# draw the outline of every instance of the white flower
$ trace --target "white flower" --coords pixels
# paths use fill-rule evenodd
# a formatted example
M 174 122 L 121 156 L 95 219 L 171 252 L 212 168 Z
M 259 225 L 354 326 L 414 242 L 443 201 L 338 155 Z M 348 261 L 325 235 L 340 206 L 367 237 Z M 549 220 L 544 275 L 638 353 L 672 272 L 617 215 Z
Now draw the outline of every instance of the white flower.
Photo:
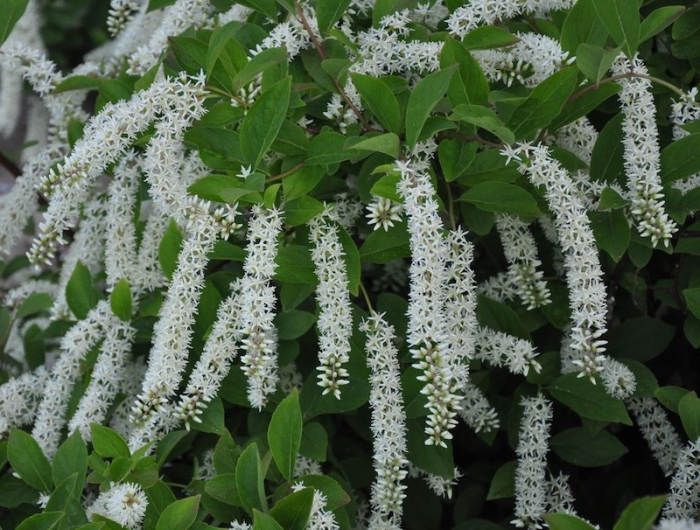
M 700 503 L 700 439 L 694 441 L 690 441 L 679 453 L 676 464 L 676 470 L 672 477 L 669 496 L 663 508 L 662 515 L 662 520 L 679 518 L 692 519 L 696 517 Z
M 541 371 L 541 366 L 536 359 L 538 353 L 529 341 L 485 327 L 479 326 L 476 336 L 476 349 L 475 358 L 488 362 L 495 366 L 506 365 L 512 373 L 527 376 L 531 367 L 537 374 Z
M 635 398 L 627 402 L 628 408 L 632 413 L 641 432 L 666 477 L 671 476 L 676 468 L 679 454 L 682 449 L 682 444 L 679 436 L 664 410 L 654 398 Z
M 316 298 L 319 309 L 317 324 L 319 335 L 319 385 L 324 388 L 323 394 L 331 393 L 340 400 L 341 387 L 348 383 L 348 371 L 343 365 L 349 361 L 350 347 L 350 337 L 352 333 L 352 314 L 349 291 L 349 282 L 343 250 L 338 230 L 333 221 L 335 217 L 332 209 L 326 208 L 323 212 L 309 222 L 311 240 L 313 244 L 311 253 L 319 283 L 316 289 Z
M 145 515 L 148 502 L 146 495 L 138 484 L 126 482 L 114 486 L 109 490 L 100 494 L 99 496 L 87 511 L 88 517 L 95 513 L 106 517 L 131 530 L 134 530 L 141 527 Z
M 373 313 L 359 328 L 367 334 L 366 347 L 371 386 L 370 405 L 372 412 L 371 428 L 373 435 L 374 456 L 373 457 L 377 478 L 372 486 L 371 501 L 372 511 L 369 528 L 400 528 L 402 515 L 402 502 L 405 496 L 406 485 L 401 483 L 407 474 L 407 450 L 405 416 L 403 398 L 401 393 L 400 372 L 397 350 L 393 343 L 394 333 L 393 327 L 386 323 L 381 314 Z
M 546 457 L 548 449 L 549 430 L 552 418 L 552 404 L 540 394 L 535 397 L 521 399 L 521 405 L 525 408 L 521 420 L 516 453 L 518 457 L 515 479 L 515 488 L 516 504 L 515 511 L 516 519 L 511 523 L 518 527 L 525 527 L 531 530 L 543 528 L 541 515 L 546 511 L 547 488 L 546 473 Z
M 375 196 L 373 202 L 366 207 L 369 212 L 366 216 L 369 220 L 367 224 L 374 225 L 374 231 L 381 227 L 387 232 L 389 228 L 394 226 L 394 222 L 400 222 L 402 209 L 401 204 L 383 197 Z

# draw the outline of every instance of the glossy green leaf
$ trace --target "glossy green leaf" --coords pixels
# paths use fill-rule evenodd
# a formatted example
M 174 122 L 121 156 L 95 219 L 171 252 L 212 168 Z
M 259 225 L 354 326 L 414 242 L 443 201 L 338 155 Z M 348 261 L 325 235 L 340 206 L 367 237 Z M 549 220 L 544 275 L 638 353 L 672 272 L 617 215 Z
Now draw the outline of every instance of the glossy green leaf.
M 319 29 L 322 33 L 327 31 L 343 16 L 351 2 L 351 0 L 317 0 L 316 7 L 316 15 Z
M 675 5 L 661 7 L 653 11 L 642 21 L 640 29 L 640 38 L 639 42 L 641 43 L 656 35 L 675 22 L 678 18 L 682 16 L 686 10 L 685 6 Z
M 241 152 L 244 158 L 243 162 L 256 168 L 267 151 L 274 141 L 281 127 L 289 107 L 291 84 L 291 77 L 287 77 L 274 85 L 260 95 L 248 110 L 245 118 L 240 128 L 240 144 Z
M 320 423 L 313 421 L 304 425 L 299 451 L 301 455 L 319 462 L 325 462 L 328 448 L 328 435 L 325 429 Z
M 624 147 L 622 141 L 623 136 L 622 129 L 622 124 L 623 116 L 619 113 L 608 121 L 599 134 L 597 139 L 591 156 L 590 169 L 591 178 L 596 181 L 601 182 L 612 183 L 624 179 L 624 158 L 623 160 Z
M 275 272 L 274 279 L 282 282 L 291 283 L 304 283 L 317 284 L 318 280 L 315 274 L 315 267 L 310 254 L 309 248 L 301 245 L 292 245 L 280 248 L 275 259 L 278 266 Z
M 440 57 L 440 68 L 446 68 L 454 64 L 458 64 L 458 69 L 450 82 L 447 94 L 449 100 L 453 107 L 462 104 L 480 105 L 484 106 L 488 105 L 489 85 L 485 75 L 478 62 L 472 56 L 462 43 L 448 36 L 445 40 Z
M 457 66 L 451 66 L 446 69 L 440 70 L 429 74 L 419 81 L 409 96 L 406 112 L 406 142 L 409 148 L 413 148 L 428 117 L 439 101 L 445 94 L 449 85 L 450 81 L 456 70 Z
M 679 404 L 682 398 L 690 392 L 687 389 L 675 386 L 664 386 L 659 388 L 654 392 L 654 396 L 668 409 L 677 414 L 679 413 Z
M 211 400 L 206 406 L 202 412 L 202 414 L 198 416 L 199 421 L 192 421 L 191 426 L 193 430 L 215 434 L 221 434 L 225 429 L 224 423 L 225 423 L 223 403 L 220 398 L 216 397 Z
M 555 130 L 562 126 L 573 122 L 582 117 L 587 115 L 608 99 L 619 92 L 621 88 L 619 84 L 615 83 L 600 84 L 597 88 L 591 90 L 589 87 L 582 87 L 575 92 L 567 101 L 560 114 L 554 119 L 550 125 L 550 130 Z
M 561 33 L 561 44 L 563 49 L 573 55 L 580 44 L 585 43 L 598 46 L 604 46 L 608 37 L 608 32 L 605 26 L 600 19 L 596 11 L 593 0 L 579 0 L 572 7 L 563 25 Z
M 387 263 L 396 259 L 409 256 L 410 252 L 409 235 L 407 231 L 407 226 L 405 221 L 396 223 L 386 231 L 380 228 L 371 233 L 360 248 L 360 255 L 363 260 L 372 263 Z
M 201 495 L 197 495 L 183 499 L 174 502 L 166 507 L 161 514 L 156 525 L 156 530 L 186 530 L 191 527 L 195 520 L 199 509 Z
M 266 514 L 254 509 L 253 512 L 253 523 L 252 530 L 286 530 L 270 515 Z
M 55 511 L 51 512 L 48 512 L 32 515 L 20 523 L 15 530 L 54 530 L 58 529 L 60 524 L 66 513 L 62 511 Z
M 471 142 L 467 143 L 450 139 L 445 139 L 440 142 L 438 149 L 438 157 L 446 182 L 452 182 L 465 173 L 475 158 L 478 147 L 477 142 Z
M 128 281 L 122 277 L 113 289 L 110 295 L 110 304 L 113 312 L 117 317 L 123 321 L 130 321 L 132 316 L 132 299 L 130 287 Z
M 38 490 L 44 492 L 48 492 L 52 491 L 53 480 L 52 477 L 52 468 L 37 442 L 30 435 L 19 429 L 12 429 L 8 442 L 7 453 L 8 460 L 14 471 L 28 484 Z
M 636 1 L 624 0 L 593 0 L 594 7 L 603 24 L 618 46 L 621 46 L 627 57 L 631 59 L 635 53 L 640 39 L 640 25 L 639 6 Z
M 113 458 L 120 457 L 129 458 L 131 455 L 128 446 L 124 440 L 117 432 L 110 428 L 93 422 L 90 426 L 92 435 L 92 442 L 95 452 L 102 457 Z
M 345 145 L 346 149 L 362 151 L 378 152 L 383 153 L 398 159 L 400 154 L 400 139 L 395 133 L 389 133 L 360 137 L 355 140 L 354 138 L 347 141 Z
M 298 310 L 292 310 L 288 312 L 277 314 L 274 320 L 275 325 L 277 329 L 279 338 L 283 340 L 293 340 L 298 338 L 305 334 L 313 325 L 316 320 L 316 314 Z
M 326 510 L 333 511 L 349 503 L 352 499 L 339 483 L 331 477 L 324 475 L 304 475 L 297 480 L 306 486 L 312 487 L 324 494 L 326 498 Z
M 88 457 L 86 445 L 77 429 L 64 441 L 58 449 L 54 458 L 53 463 L 52 475 L 54 484 L 59 485 L 74 473 L 76 476 L 74 498 L 79 500 L 84 487 L 87 470 L 87 461 Z
M 700 399 L 694 391 L 693 392 L 689 392 L 678 402 L 678 409 L 684 429 L 688 437 L 692 441 L 697 440 L 700 436 Z
M 477 105 L 462 105 L 457 105 L 449 119 L 462 121 L 484 129 L 492 133 L 505 143 L 508 144 L 515 142 L 515 138 L 512 132 L 507 128 L 496 114 L 490 109 L 486 107 Z
M 243 506 L 246 512 L 252 515 L 254 509 L 262 511 L 267 511 L 267 504 L 264 486 L 264 481 L 265 473 L 262 462 L 259 455 L 257 444 L 251 443 L 243 452 L 238 459 L 236 467 L 235 478 L 236 486 Z
M 70 309 L 77 318 L 81 320 L 87 317 L 89 312 L 97 303 L 97 296 L 92 281 L 92 277 L 88 268 L 78 259 L 74 270 L 67 284 L 65 294 L 67 303 Z
M 549 125 L 560 112 L 569 97 L 573 92 L 577 84 L 578 70 L 574 67 L 568 67 L 554 74 L 539 84 L 532 92 L 512 113 L 506 123 L 506 127 L 513 131 L 516 139 L 522 139 Z
M 655 318 L 644 316 L 629 319 L 610 329 L 607 335 L 608 342 L 607 349 L 607 354 L 617 358 L 629 358 L 642 362 L 646 362 L 656 357 L 666 350 L 675 335 L 675 328 Z
M 660 495 L 658 496 L 650 496 L 635 500 L 627 506 L 612 530 L 651 530 L 652 526 L 656 520 L 668 496 L 666 495 Z
M 264 175 L 258 172 L 250 174 L 244 182 L 236 177 L 228 175 L 209 175 L 198 180 L 188 187 L 188 193 L 196 195 L 202 198 L 218 202 L 235 203 L 244 197 L 258 193 L 264 189 Z
M 585 521 L 575 516 L 562 513 L 552 513 L 548 514 L 543 514 L 543 518 L 549 527 L 550 530 L 596 530 L 594 527 Z
M 206 73 L 211 74 L 217 61 L 220 60 L 224 63 L 224 67 L 229 75 L 234 75 L 248 63 L 248 57 L 246 52 L 240 44 L 236 41 L 235 36 L 239 29 L 239 24 L 236 22 L 231 22 L 214 30 L 210 39 L 207 53 L 206 64 Z
M 345 150 L 346 137 L 338 132 L 326 131 L 319 134 L 312 139 L 310 143 L 305 164 L 309 166 L 320 165 L 328 165 L 338 163 L 350 159 L 354 153 Z M 285 183 L 290 178 L 285 176 Z
M 367 75 L 359 74 L 352 74 L 351 77 L 355 86 L 366 106 L 375 116 L 381 125 L 388 131 L 398 134 L 401 132 L 401 114 L 398 102 L 392 90 L 379 78 Z
M 313 488 L 304 488 L 281 499 L 271 508 L 270 515 L 286 530 L 304 530 L 310 515 L 313 502 L 314 492 Z
M 663 182 L 668 183 L 690 176 L 696 173 L 700 172 L 700 133 L 695 133 L 678 139 L 671 143 L 662 150 L 660 159 L 661 165 L 661 170 L 660 174 Z
M 23 15 L 30 0 L 4 0 L 0 5 L 0 45 L 2 45 L 11 33 L 15 25 Z
M 694 7 L 687 10 L 674 24 L 672 30 L 672 38 L 675 40 L 680 40 L 685 39 L 694 35 L 700 31 L 700 9 Z
M 295 199 L 285 202 L 284 207 L 284 219 L 285 223 L 291 226 L 298 226 L 306 223 L 323 211 L 324 207 L 322 203 L 306 195 L 303 195 Z
M 479 50 L 488 49 L 511 46 L 517 43 L 520 39 L 505 29 L 498 26 L 490 25 L 475 28 L 465 35 L 462 41 L 462 45 L 468 50 Z
M 276 408 L 273 414 L 268 428 L 267 437 L 271 452 L 279 470 L 287 480 L 291 480 L 302 437 L 302 417 L 297 389 L 294 389 Z
M 53 299 L 46 293 L 32 293 L 20 303 L 15 313 L 15 318 L 25 318 L 45 310 L 50 309 L 53 305 Z
M 323 178 L 326 173 L 324 168 L 320 165 L 314 166 L 305 165 L 295 171 L 284 177 L 283 181 L 283 188 L 285 200 L 290 201 L 303 196 L 312 191 Z
M 603 430 L 593 434 L 586 427 L 574 427 L 560 432 L 551 438 L 550 445 L 552 451 L 565 461 L 581 467 L 596 467 L 611 464 L 628 452 L 627 448 L 610 432 Z
M 496 181 L 478 183 L 459 197 L 459 201 L 465 201 L 473 204 L 479 208 L 486 211 L 529 216 L 537 216 L 541 214 L 536 201 L 529 192 L 518 186 Z
M 182 245 L 182 236 L 179 228 L 174 220 L 171 220 L 159 246 L 158 253 L 158 257 L 161 268 L 168 279 L 172 281 L 172 276 L 177 266 L 177 258 Z
M 687 307 L 690 311 L 695 317 L 700 318 L 700 287 L 695 287 L 691 288 L 683 289 L 682 293 L 686 303 Z
M 578 377 L 578 373 L 569 373 L 558 378 L 550 385 L 549 390 L 553 397 L 584 418 L 609 422 L 616 422 L 632 426 L 632 422 L 622 401 L 609 396 L 600 383 L 594 385 L 588 378 Z
M 147 12 L 150 12 L 174 4 L 176 0 L 149 0 L 148 9 L 147 7 Z
M 234 473 L 225 473 L 223 474 L 219 474 L 215 477 L 207 481 L 205 485 L 205 492 L 217 500 L 221 502 L 235 506 L 243 506 L 236 486 Z
M 599 248 L 605 251 L 617 262 L 620 260 L 627 250 L 630 242 L 631 233 L 628 221 L 623 211 L 618 209 L 609 211 L 599 212 L 589 211 L 588 214 L 594 235 Z
M 487 496 L 487 500 L 494 500 L 514 497 L 515 493 L 515 475 L 517 467 L 517 461 L 513 460 L 505 463 L 497 470 L 492 479 Z
M 609 49 L 584 43 L 578 46 L 576 53 L 576 63 L 580 71 L 592 82 L 597 83 L 606 75 L 619 52 L 617 49 Z

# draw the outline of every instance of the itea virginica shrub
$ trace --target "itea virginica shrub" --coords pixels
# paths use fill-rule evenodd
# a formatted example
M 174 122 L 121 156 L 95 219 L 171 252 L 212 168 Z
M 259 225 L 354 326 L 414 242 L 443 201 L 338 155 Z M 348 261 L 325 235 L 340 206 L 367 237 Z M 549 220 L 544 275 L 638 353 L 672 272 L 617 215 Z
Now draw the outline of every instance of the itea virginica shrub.
M 700 65 L 700 6 L 685 0 L 411 0 L 2 0 L 0 9 L 0 186 L 0 345 L 0 527 L 26 529 L 397 529 L 696 530 L 700 507 L 700 360 L 700 223 L 700 105 L 697 100 Z

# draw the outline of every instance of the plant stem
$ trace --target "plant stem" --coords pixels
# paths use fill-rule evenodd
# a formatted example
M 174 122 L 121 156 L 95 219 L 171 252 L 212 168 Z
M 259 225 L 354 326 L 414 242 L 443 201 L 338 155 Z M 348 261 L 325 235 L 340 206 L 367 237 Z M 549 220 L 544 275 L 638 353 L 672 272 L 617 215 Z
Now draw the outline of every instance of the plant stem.
M 267 183 L 276 182 L 274 181 L 280 180 L 286 176 L 287 176 L 301 168 L 304 164 L 302 161 L 293 167 L 281 173 L 267 178 L 265 181 Z
M 368 292 L 362 282 L 361 280 L 359 283 L 359 288 L 362 293 L 369 310 L 372 313 L 374 313 L 374 310 L 370 300 Z

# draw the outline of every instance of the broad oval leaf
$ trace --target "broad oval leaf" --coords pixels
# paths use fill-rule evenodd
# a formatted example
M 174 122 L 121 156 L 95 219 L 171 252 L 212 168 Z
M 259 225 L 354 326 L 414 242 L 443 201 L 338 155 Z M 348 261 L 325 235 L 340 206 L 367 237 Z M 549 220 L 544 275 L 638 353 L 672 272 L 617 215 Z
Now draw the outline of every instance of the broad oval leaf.
M 302 416 L 298 394 L 296 387 L 276 408 L 273 414 L 268 428 L 267 437 L 269 446 L 276 464 L 283 476 L 288 480 L 292 478 L 302 436 Z
M 631 59 L 635 53 L 640 39 L 640 27 L 639 4 L 633 0 L 593 0 L 594 7 L 599 16 L 601 21 L 615 41 L 618 46 L 622 47 L 627 57 Z
M 520 39 L 502 27 L 490 25 L 475 28 L 464 36 L 461 44 L 468 50 L 480 50 L 511 46 L 520 41 Z
M 53 482 L 51 465 L 38 444 L 30 434 L 18 429 L 13 429 L 8 440 L 7 452 L 8 460 L 13 469 L 25 482 L 39 491 L 48 492 L 52 491 Z
M 696 173 L 700 172 L 700 133 L 695 133 L 676 140 L 662 150 L 660 159 L 661 167 L 661 178 L 664 183 L 669 183 L 692 175 Z
M 607 465 L 617 460 L 629 451 L 613 434 L 605 430 L 601 430 L 594 434 L 584 427 L 577 427 L 560 432 L 551 438 L 550 447 L 559 457 L 568 462 L 581 467 L 595 467 Z
M 263 465 L 258 452 L 257 444 L 251 443 L 243 452 L 238 459 L 236 467 L 235 478 L 236 486 L 243 506 L 247 513 L 252 514 L 254 509 L 261 511 L 266 511 L 267 504 L 264 486 L 265 471 L 263 469 Z
M 313 502 L 314 492 L 314 488 L 304 488 L 281 499 L 271 508 L 270 515 L 287 530 L 304 530 L 310 515 Z
M 543 514 L 543 518 L 549 527 L 550 530 L 597 530 L 587 522 L 575 516 L 562 513 L 551 513 L 549 514 Z
M 2 45 L 11 33 L 15 25 L 23 15 L 30 0 L 3 0 L 0 6 L 0 45 Z
M 82 320 L 86 318 L 89 312 L 97 303 L 97 298 L 89 269 L 78 259 L 74 270 L 67 284 L 65 294 L 67 303 L 70 309 L 77 318 Z
M 536 201 L 531 194 L 524 189 L 516 185 L 495 181 L 478 183 L 462 195 L 459 200 L 471 203 L 483 210 L 495 212 L 528 216 L 537 216 L 541 214 Z
M 582 417 L 601 421 L 622 423 L 626 425 L 632 425 L 632 422 L 622 401 L 609 396 L 600 384 L 593 385 L 587 378 L 580 377 L 575 373 L 569 373 L 558 378 L 550 385 L 549 390 L 554 398 L 568 407 Z
M 177 260 L 182 244 L 183 239 L 179 228 L 174 220 L 171 220 L 159 246 L 158 253 L 158 257 L 161 268 L 168 279 L 171 280 L 174 272 L 177 266 Z
M 387 84 L 380 79 L 372 76 L 360 74 L 352 74 L 351 77 L 354 85 L 368 108 L 375 116 L 381 125 L 388 131 L 398 134 L 401 132 L 401 114 L 398 102 L 394 94 Z
M 509 130 L 492 110 L 486 107 L 478 105 L 467 105 L 461 104 L 456 107 L 449 119 L 463 121 L 487 130 L 496 136 L 506 144 L 514 143 L 515 139 L 513 132 Z
M 413 148 L 427 119 L 431 112 L 446 92 L 451 79 L 455 72 L 457 67 L 454 65 L 447 68 L 431 73 L 418 82 L 409 97 L 406 112 L 406 141 L 409 148 Z
M 174 502 L 166 507 L 161 514 L 156 525 L 156 530 L 187 530 L 194 522 L 198 513 L 201 495 L 197 495 L 183 499 Z
M 59 447 L 53 460 L 52 473 L 53 480 L 56 485 L 60 484 L 70 476 L 76 474 L 74 497 L 79 500 L 85 484 L 85 480 L 87 472 L 87 461 L 88 457 L 86 445 L 81 436 L 79 431 L 75 430 Z
M 666 495 L 650 496 L 635 500 L 624 510 L 613 530 L 650 530 L 661 510 L 668 496 Z
M 92 437 L 93 448 L 98 455 L 109 458 L 115 458 L 120 457 L 129 458 L 131 455 L 128 446 L 122 437 L 115 430 L 93 422 L 90 426 Z
M 689 439 L 693 441 L 700 439 L 700 399 L 694 391 L 693 392 L 689 392 L 678 402 L 678 411 L 685 431 Z
M 120 319 L 127 322 L 131 320 L 132 314 L 132 299 L 130 287 L 128 281 L 122 277 L 113 289 L 110 295 L 110 303 L 113 313 Z

